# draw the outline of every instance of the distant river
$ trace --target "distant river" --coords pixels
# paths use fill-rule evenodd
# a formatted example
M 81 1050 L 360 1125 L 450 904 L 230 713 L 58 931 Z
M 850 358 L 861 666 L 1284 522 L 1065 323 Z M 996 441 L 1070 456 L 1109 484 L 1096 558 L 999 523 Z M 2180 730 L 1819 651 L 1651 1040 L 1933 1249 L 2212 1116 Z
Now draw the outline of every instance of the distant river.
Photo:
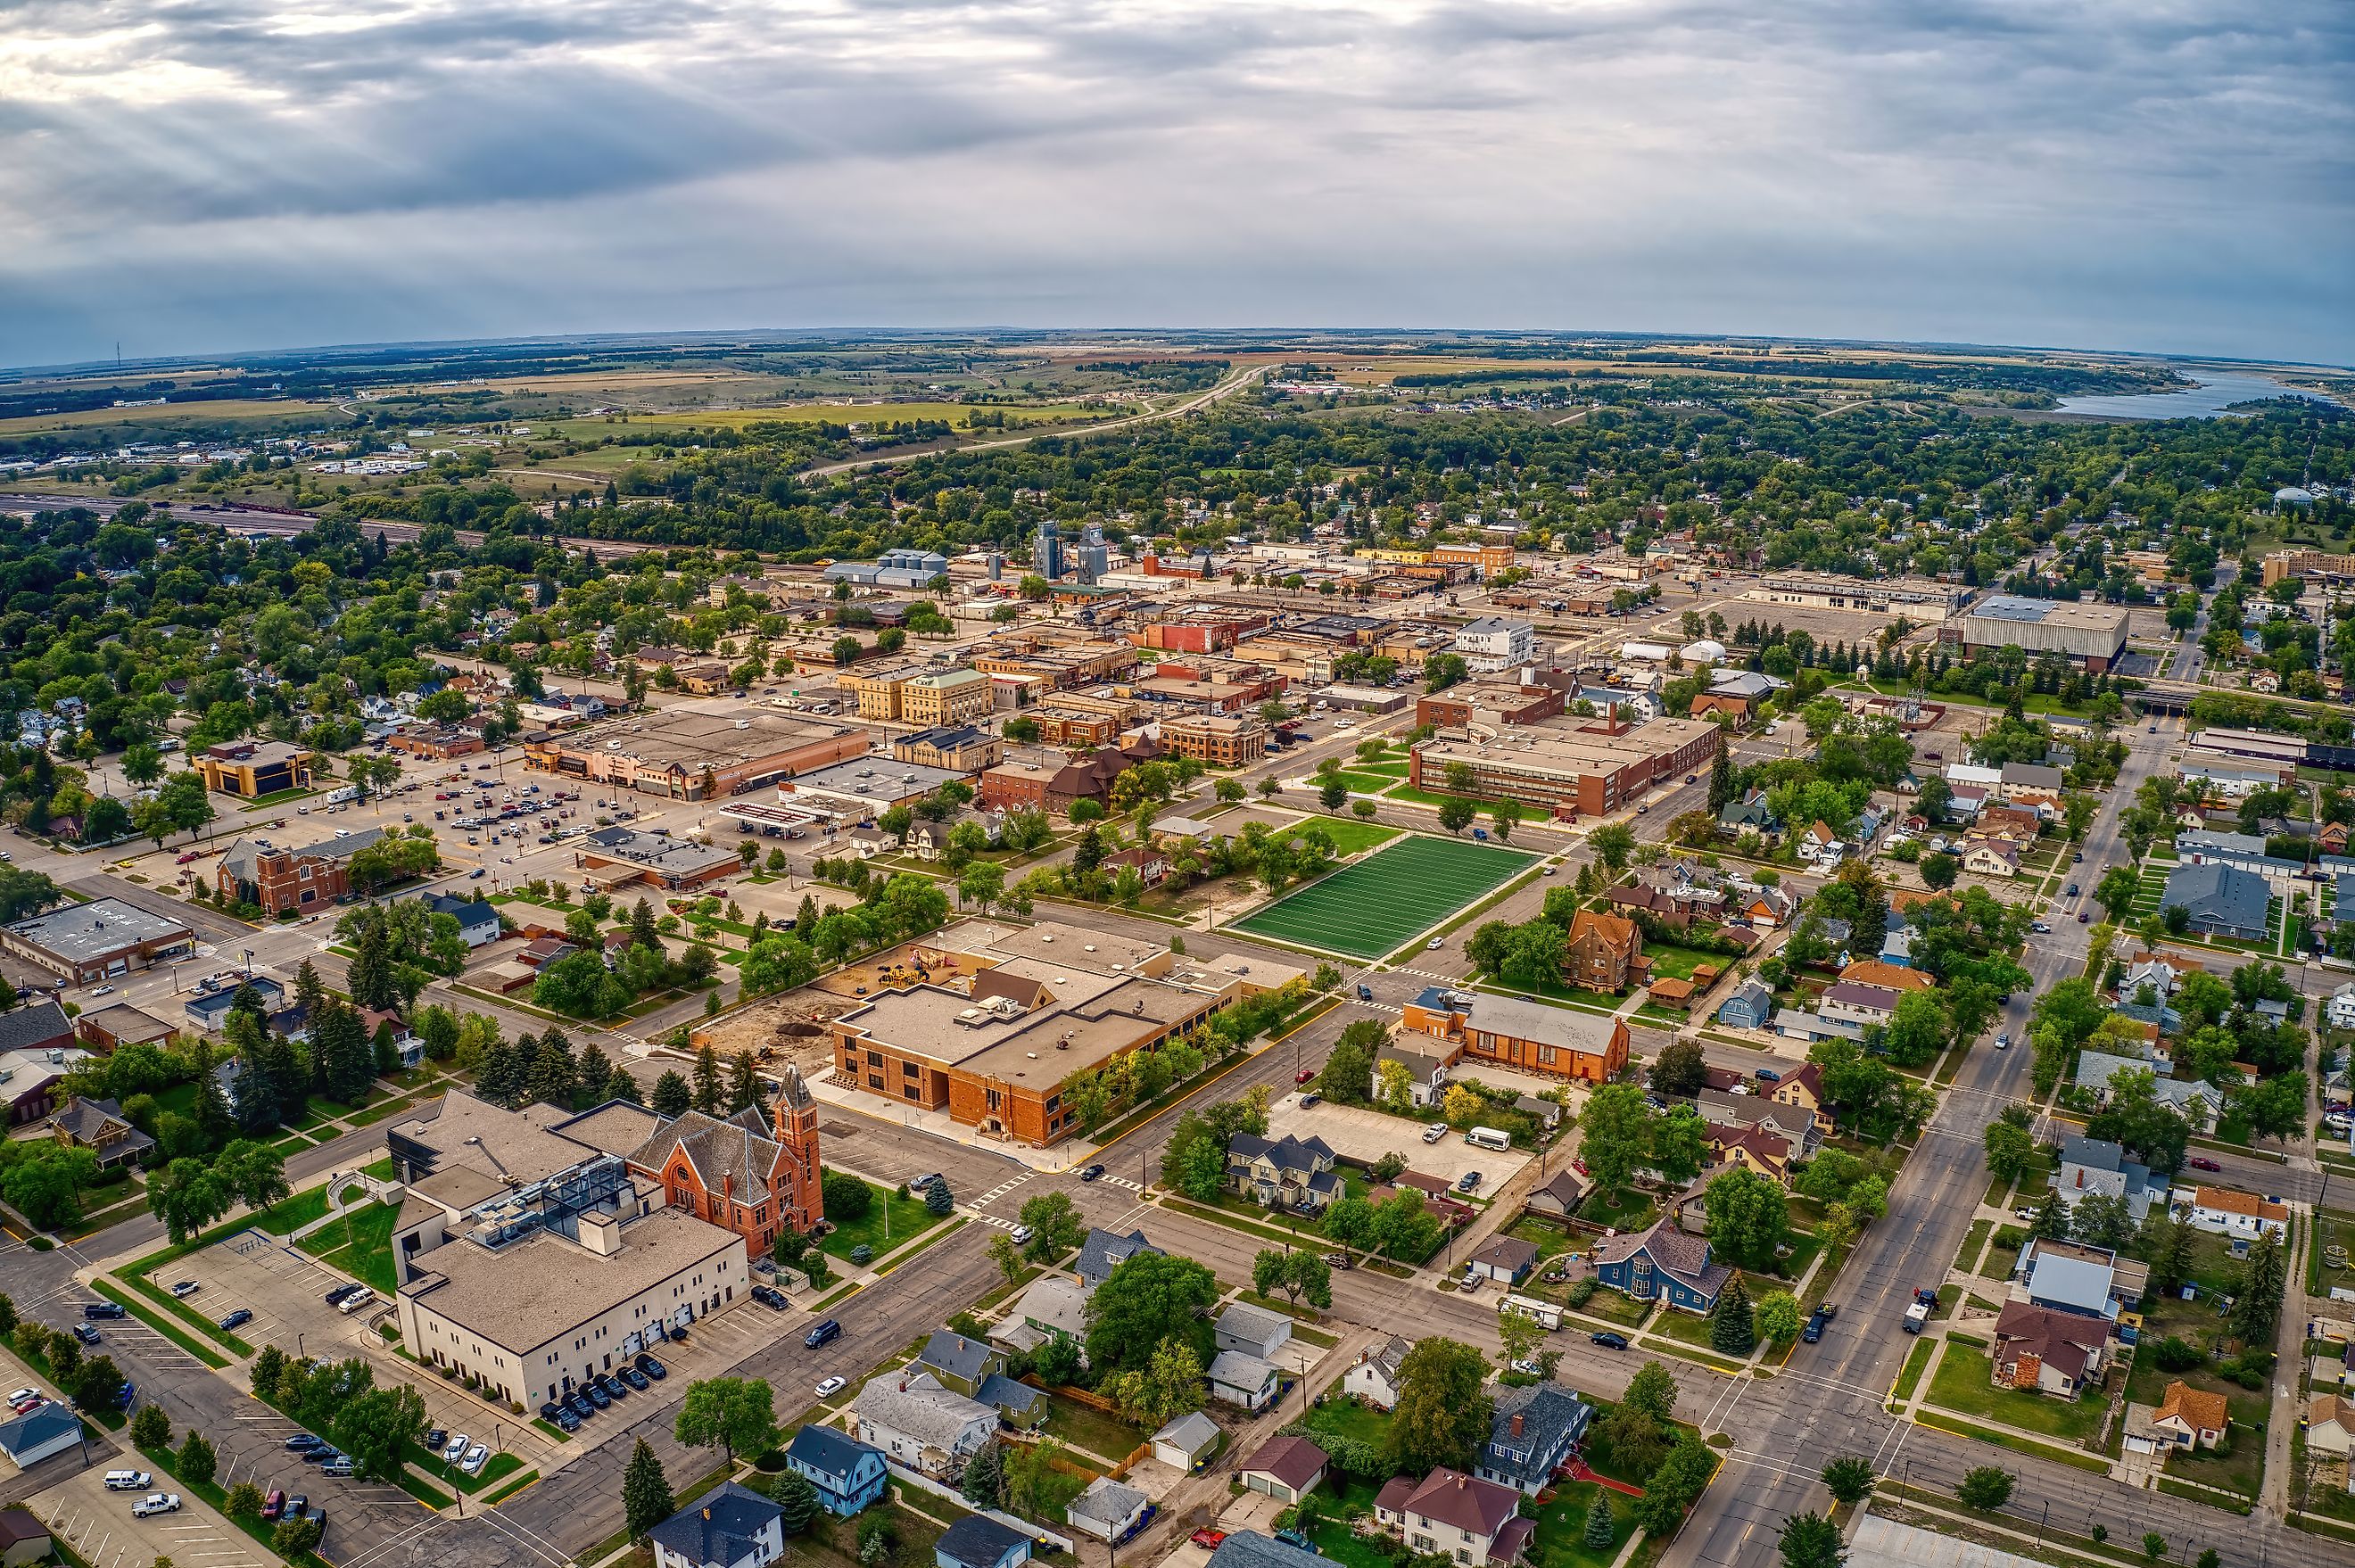
M 2217 417 L 2233 405 L 2286 396 L 2329 401 L 2306 389 L 2288 386 L 2257 374 L 2181 370 L 2198 383 L 2194 388 L 2161 393 L 2094 395 L 2063 398 L 2060 404 L 2060 411 L 2129 419 L 2159 420 Z

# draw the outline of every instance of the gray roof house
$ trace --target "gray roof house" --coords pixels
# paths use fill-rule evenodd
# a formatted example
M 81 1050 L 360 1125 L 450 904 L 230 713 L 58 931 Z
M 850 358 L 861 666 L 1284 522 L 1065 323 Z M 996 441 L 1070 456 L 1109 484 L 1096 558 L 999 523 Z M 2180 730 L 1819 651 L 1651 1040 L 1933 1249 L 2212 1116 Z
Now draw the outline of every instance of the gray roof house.
M 1292 1338 L 1293 1322 L 1289 1316 L 1238 1302 L 1227 1307 L 1215 1323 L 1215 1347 L 1221 1351 L 1240 1351 L 1264 1360 L 1272 1360 L 1277 1350 Z
M 1231 1135 L 1228 1151 L 1228 1185 L 1266 1205 L 1319 1210 L 1345 1192 L 1343 1183 L 1334 1170 L 1335 1152 L 1323 1139 L 1312 1136 L 1305 1140 L 1290 1136 L 1273 1141 L 1243 1131 Z
M 79 1445 L 82 1436 L 80 1422 L 70 1409 L 53 1402 L 0 1424 L 0 1454 L 5 1454 L 21 1470 L 28 1469 L 45 1459 Z
M 965 1514 L 939 1537 L 935 1544 L 935 1568 L 1013 1568 L 1030 1558 L 1033 1545 L 1032 1538 L 981 1514 Z
M 851 1403 L 859 1439 L 883 1451 L 895 1463 L 934 1476 L 951 1473 L 993 1435 L 998 1424 L 997 1410 L 945 1389 L 929 1374 L 903 1371 L 872 1380 Z
M 2145 1218 L 2154 1199 L 2164 1202 L 2169 1186 L 2165 1178 L 2154 1175 L 2146 1166 L 2126 1158 L 2122 1147 L 2115 1142 L 2071 1136 L 2063 1142 L 2061 1166 L 2051 1183 L 2061 1195 L 2064 1207 L 2073 1210 L 2076 1202 L 2088 1194 L 2098 1192 L 2126 1199 L 2134 1220 L 2138 1223 Z
M 1207 1371 L 1211 1396 L 1255 1412 L 1265 1407 L 1278 1396 L 1282 1389 L 1280 1370 L 1263 1359 L 1242 1352 L 1226 1349 L 1215 1357 Z
M 1090 1231 L 1074 1265 L 1074 1271 L 1091 1292 L 1121 1263 L 1140 1253 L 1160 1251 L 1151 1245 L 1140 1229 L 1124 1235 L 1097 1228 Z
M 2161 899 L 2161 908 L 2182 906 L 2190 918 L 2190 929 L 2200 933 L 2254 941 L 2264 938 L 2269 927 L 2269 887 L 2264 876 L 2221 862 L 2200 864 L 2181 863 L 2169 874 Z
M 1408 1102 L 1416 1106 L 1427 1106 L 1436 1102 L 1444 1091 L 1447 1080 L 1447 1064 L 1444 1057 L 1387 1044 L 1380 1049 L 1371 1072 L 1370 1093 L 1378 1103 L 1384 1098 L 1383 1065 L 1394 1062 L 1406 1071 Z
M 973 1339 L 949 1329 L 940 1329 L 930 1335 L 916 1357 L 915 1366 L 931 1374 L 944 1387 L 970 1397 L 977 1397 L 977 1390 L 991 1375 L 1003 1371 L 1007 1361 L 1004 1353 L 983 1341 Z
M 1549 1381 L 1524 1387 L 1500 1390 L 1496 1397 L 1490 1434 L 1476 1462 L 1476 1477 L 1533 1495 L 1543 1488 L 1584 1437 L 1595 1412 L 1574 1393 Z
M 1231 1531 L 1210 1555 L 1209 1568 L 1327 1568 L 1326 1560 L 1312 1552 L 1283 1542 L 1253 1531 Z
M 1718 1009 L 1717 1021 L 1730 1028 L 1757 1029 L 1765 1028 L 1773 1017 L 1774 1008 L 1773 993 L 1764 981 L 1753 976 L 1744 979 L 1729 994 Z
M 1221 1434 L 1216 1423 L 1199 1411 L 1188 1412 L 1169 1422 L 1153 1435 L 1150 1440 L 1155 1458 L 1184 1473 L 1190 1473 L 1215 1447 Z
M 730 1481 L 676 1513 L 649 1532 L 657 1568 L 761 1568 L 783 1555 L 783 1510 L 775 1501 Z
M 1097 1477 L 1066 1509 L 1067 1520 L 1073 1529 L 1114 1543 L 1123 1541 L 1135 1532 L 1152 1506 L 1147 1494 L 1106 1477 Z
M 1061 1275 L 1046 1275 L 1032 1282 L 1017 1302 L 1011 1313 L 991 1332 L 994 1341 L 1016 1351 L 1029 1351 L 1054 1336 L 1082 1343 L 1086 1333 L 1085 1310 L 1088 1290 L 1078 1283 Z

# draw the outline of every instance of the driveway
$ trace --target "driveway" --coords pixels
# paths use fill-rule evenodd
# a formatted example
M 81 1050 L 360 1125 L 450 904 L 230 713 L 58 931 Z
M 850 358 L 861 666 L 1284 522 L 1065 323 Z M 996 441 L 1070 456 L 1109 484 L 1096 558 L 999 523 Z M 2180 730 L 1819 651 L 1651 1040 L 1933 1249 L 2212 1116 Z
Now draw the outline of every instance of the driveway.
M 1492 1190 L 1529 1164 L 1533 1157 L 1519 1150 L 1497 1151 L 1470 1146 L 1453 1131 L 1433 1145 L 1422 1143 L 1422 1124 L 1380 1112 L 1325 1102 L 1303 1111 L 1297 1094 L 1285 1094 L 1270 1107 L 1270 1136 L 1319 1136 L 1340 1156 L 1369 1165 L 1393 1150 L 1405 1157 L 1410 1169 L 1453 1182 L 1466 1171 L 1481 1171 L 1487 1190 Z

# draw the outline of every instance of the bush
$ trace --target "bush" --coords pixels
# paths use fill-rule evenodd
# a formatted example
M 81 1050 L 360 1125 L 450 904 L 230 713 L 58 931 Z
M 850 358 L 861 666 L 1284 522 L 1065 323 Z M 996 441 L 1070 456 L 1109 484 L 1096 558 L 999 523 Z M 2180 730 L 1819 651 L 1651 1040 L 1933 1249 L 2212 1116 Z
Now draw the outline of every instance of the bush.
M 2207 1359 L 2202 1352 L 2179 1338 L 2169 1336 L 2157 1341 L 2150 1349 L 2153 1358 L 2161 1371 L 2180 1372 L 2200 1365 Z
M 872 1193 L 865 1182 L 857 1177 L 839 1172 L 827 1171 L 822 1179 L 822 1195 L 826 1215 L 839 1222 L 852 1222 L 863 1218 L 872 1207 Z
M 1597 1287 L 1594 1279 L 1581 1279 L 1572 1285 L 1567 1297 L 1568 1304 L 1572 1309 L 1582 1308 L 1591 1300 Z

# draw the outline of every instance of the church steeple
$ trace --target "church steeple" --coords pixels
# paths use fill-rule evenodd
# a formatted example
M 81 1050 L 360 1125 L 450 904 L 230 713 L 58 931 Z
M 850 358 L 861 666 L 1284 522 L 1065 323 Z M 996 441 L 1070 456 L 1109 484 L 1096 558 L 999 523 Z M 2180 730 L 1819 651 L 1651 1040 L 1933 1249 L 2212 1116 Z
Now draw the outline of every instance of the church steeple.
M 787 1064 L 781 1076 L 780 1092 L 772 1111 L 775 1139 L 785 1156 L 779 1183 L 782 1211 L 798 1229 L 805 1230 L 823 1216 L 817 1108 L 798 1068 Z

